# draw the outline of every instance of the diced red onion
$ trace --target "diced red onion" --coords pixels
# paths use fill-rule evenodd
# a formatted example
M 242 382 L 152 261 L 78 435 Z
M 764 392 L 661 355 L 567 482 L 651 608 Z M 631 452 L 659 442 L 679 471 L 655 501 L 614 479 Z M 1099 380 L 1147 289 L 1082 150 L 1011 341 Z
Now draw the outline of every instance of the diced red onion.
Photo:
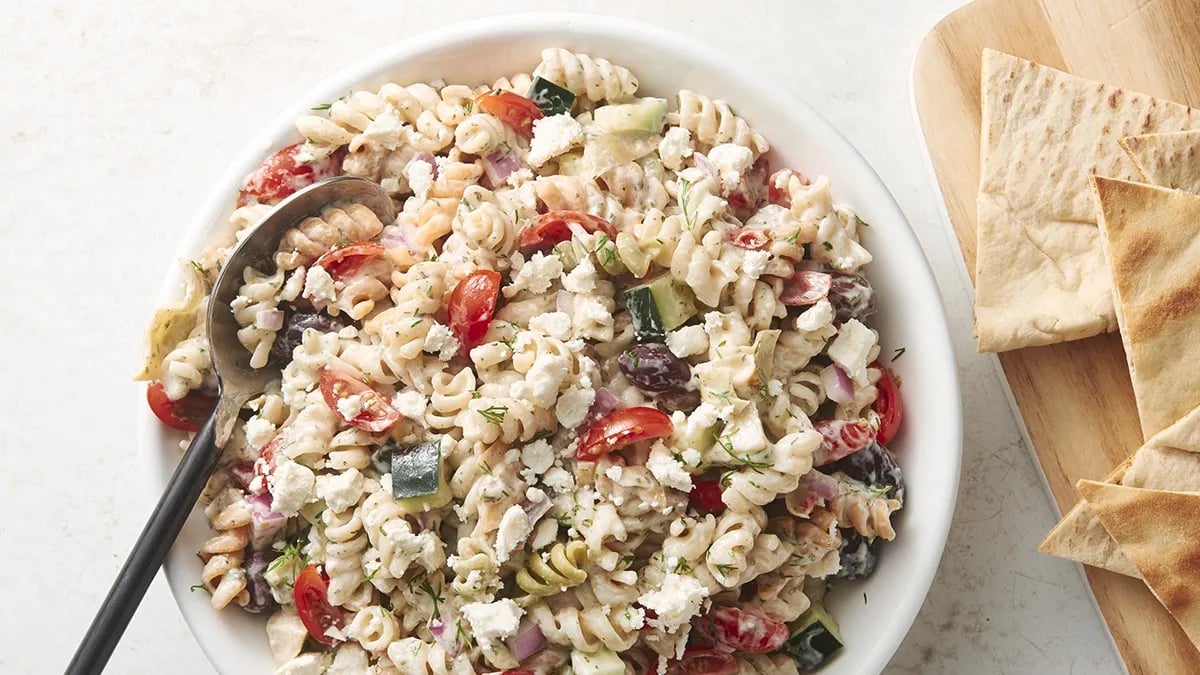
M 273 498 L 268 494 L 247 494 L 244 499 L 252 506 L 251 539 L 251 547 L 255 550 L 261 550 L 269 548 L 275 537 L 286 525 L 287 519 L 281 514 L 273 510 Z
M 543 650 L 546 645 L 546 641 L 540 629 L 536 623 L 529 622 L 520 629 L 516 635 L 506 641 L 506 645 L 514 658 L 521 661 Z
M 625 403 L 604 386 L 596 390 L 595 398 L 579 428 L 585 428 L 589 426 L 596 420 L 612 411 L 625 407 Z
M 719 181 L 719 173 L 717 169 L 705 155 L 697 152 L 693 154 L 693 159 L 695 166 L 703 171 L 707 175 L 713 179 Z
M 814 304 L 828 297 L 829 292 L 832 286 L 832 276 L 823 272 L 807 271 L 796 271 L 792 279 L 786 283 L 780 295 L 780 302 L 787 306 L 804 306 Z
M 399 247 L 409 248 L 408 241 L 404 235 L 402 227 L 396 226 L 388 226 L 383 230 L 380 242 L 385 248 L 389 249 Z
M 826 500 L 831 500 L 838 495 L 839 488 L 838 481 L 833 477 L 818 471 L 812 471 L 801 476 L 798 482 L 797 491 Z
M 444 614 L 440 617 L 431 618 L 428 623 L 428 627 L 436 643 L 444 649 L 446 653 L 453 658 L 459 654 L 461 650 L 461 645 L 458 638 L 458 631 L 449 629 L 450 623 Z
M 504 149 L 483 158 L 484 169 L 493 187 L 502 186 L 509 176 L 520 168 L 520 159 L 516 152 L 510 149 Z
M 854 397 L 853 385 L 848 375 L 837 364 L 832 364 L 820 370 L 820 376 L 828 399 L 840 404 L 852 402 Z
M 229 465 L 226 470 L 237 485 L 244 491 L 248 490 L 251 482 L 255 478 L 254 466 L 253 462 L 241 461 Z
M 539 501 L 529 501 L 527 500 L 522 503 L 522 507 L 526 514 L 531 525 L 536 523 L 550 510 L 552 503 L 548 496 Z
M 285 316 L 284 311 L 277 309 L 271 309 L 267 310 L 262 310 L 257 313 L 255 317 L 255 325 L 259 328 L 266 330 L 277 331 L 283 328 Z

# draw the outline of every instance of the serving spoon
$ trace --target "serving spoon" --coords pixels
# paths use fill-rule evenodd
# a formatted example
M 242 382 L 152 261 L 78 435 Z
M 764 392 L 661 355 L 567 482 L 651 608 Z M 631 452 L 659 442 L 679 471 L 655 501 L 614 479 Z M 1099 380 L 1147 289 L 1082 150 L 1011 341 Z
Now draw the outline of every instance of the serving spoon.
M 238 326 L 230 305 L 240 291 L 244 268 L 273 269 L 273 256 L 285 232 L 305 218 L 317 214 L 325 206 L 336 201 L 354 201 L 369 207 L 385 224 L 397 217 L 390 197 L 373 181 L 352 177 L 336 177 L 308 186 L 280 202 L 236 247 L 221 270 L 212 290 L 206 321 L 213 371 L 217 379 L 218 401 L 215 410 L 202 425 L 177 466 L 162 495 L 67 668 L 67 675 L 100 674 L 213 471 L 229 438 L 240 409 L 251 399 L 261 394 L 278 374 L 278 368 L 252 368 L 249 364 L 250 354 L 237 339 Z

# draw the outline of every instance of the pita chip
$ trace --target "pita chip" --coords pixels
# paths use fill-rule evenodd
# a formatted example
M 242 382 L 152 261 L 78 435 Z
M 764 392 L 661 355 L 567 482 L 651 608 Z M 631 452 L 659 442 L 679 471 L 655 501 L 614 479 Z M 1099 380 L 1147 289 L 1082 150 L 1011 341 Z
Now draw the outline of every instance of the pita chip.
M 982 78 L 981 179 L 977 202 L 978 237 L 975 326 L 980 351 L 1000 351 L 1079 339 L 1117 328 L 1109 275 L 1101 248 L 1089 178 L 1093 173 L 1135 181 L 1140 175 L 1118 142 L 1119 137 L 1200 128 L 1200 110 L 1091 81 L 1000 52 L 984 50 Z
M 1200 406 L 1169 427 L 1154 436 L 1106 478 L 1105 483 L 1147 489 L 1200 493 Z M 1134 577 L 1141 577 L 1140 573 L 1103 526 L 1087 501 L 1079 501 L 1051 531 L 1038 547 L 1041 552 Z
M 1111 263 L 1117 314 L 1144 436 L 1149 437 L 1177 421 L 1200 403 L 1200 379 L 1196 375 L 1200 360 L 1200 270 L 1200 196 L 1166 188 L 1096 176 L 1094 180 L 1104 248 Z
M 1156 185 L 1173 188 L 1200 194 L 1200 129 L 1182 132 L 1151 134 L 1122 138 L 1120 143 L 1136 167 L 1143 181 Z
M 1144 580 L 1154 594 L 1181 626 L 1195 645 L 1200 646 L 1200 494 L 1141 489 L 1080 480 L 1078 488 L 1106 529 L 1141 573 Z

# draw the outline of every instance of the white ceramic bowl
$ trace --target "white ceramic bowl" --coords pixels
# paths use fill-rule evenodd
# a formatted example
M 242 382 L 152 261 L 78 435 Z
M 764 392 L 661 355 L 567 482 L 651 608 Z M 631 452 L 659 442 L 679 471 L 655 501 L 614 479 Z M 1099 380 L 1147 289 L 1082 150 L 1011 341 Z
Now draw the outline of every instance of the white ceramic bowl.
M 831 675 L 877 673 L 883 669 L 907 632 L 926 595 L 939 562 L 954 509 L 961 454 L 961 416 L 955 363 L 937 288 L 915 236 L 883 183 L 853 147 L 808 105 L 706 45 L 638 23 L 590 15 L 542 14 L 487 18 L 410 38 L 329 78 L 284 113 L 233 164 L 192 223 L 176 257 L 191 257 L 222 228 L 241 180 L 270 150 L 298 139 L 292 123 L 296 117 L 354 87 L 444 78 L 447 82 L 480 83 L 534 67 L 544 46 L 560 46 L 607 58 L 636 72 L 645 94 L 669 97 L 686 87 L 727 101 L 772 143 L 772 167 L 791 167 L 831 177 L 836 199 L 852 205 L 871 225 L 863 234 L 876 259 L 867 272 L 878 291 L 880 310 L 873 323 L 881 333 L 885 356 L 902 346 L 908 349 L 895 366 L 902 378 L 906 417 L 901 434 L 893 444 L 908 483 L 907 502 L 898 521 L 898 538 L 884 547 L 878 571 L 867 581 L 838 583 L 827 602 L 847 641 L 842 654 L 821 672 Z M 212 611 L 206 594 L 189 592 L 202 568 L 194 553 L 210 533 L 199 508 L 188 521 L 166 564 L 166 574 L 182 613 L 207 656 L 221 673 L 270 673 L 274 668 L 263 629 L 263 619 L 236 610 Z M 165 429 L 141 403 L 140 441 L 156 490 L 163 487 L 178 458 L 178 435 Z M 159 299 L 166 303 L 179 293 L 180 276 L 173 266 Z

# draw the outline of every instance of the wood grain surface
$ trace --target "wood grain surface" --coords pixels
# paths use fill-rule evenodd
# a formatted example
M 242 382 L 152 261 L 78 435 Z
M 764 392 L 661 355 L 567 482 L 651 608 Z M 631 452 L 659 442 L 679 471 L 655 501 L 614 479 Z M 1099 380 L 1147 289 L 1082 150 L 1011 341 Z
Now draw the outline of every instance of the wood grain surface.
M 1200 107 L 1200 0 L 977 0 L 941 21 L 923 41 L 914 64 L 914 92 L 921 125 L 955 233 L 972 279 L 976 257 L 976 195 L 979 178 L 980 140 L 980 71 L 983 47 L 990 47 L 1092 79 Z M 1142 442 L 1131 385 L 1119 335 L 1112 334 L 1059 345 L 1023 349 L 1001 354 L 1000 361 L 1057 504 L 1064 513 L 1079 499 L 1074 483 L 1081 478 L 1100 480 Z M 1140 580 L 1088 567 L 1087 575 L 1110 630 L 1131 674 L 1200 673 L 1200 653 Z M 1029 533 L 1032 542 L 1045 533 Z

